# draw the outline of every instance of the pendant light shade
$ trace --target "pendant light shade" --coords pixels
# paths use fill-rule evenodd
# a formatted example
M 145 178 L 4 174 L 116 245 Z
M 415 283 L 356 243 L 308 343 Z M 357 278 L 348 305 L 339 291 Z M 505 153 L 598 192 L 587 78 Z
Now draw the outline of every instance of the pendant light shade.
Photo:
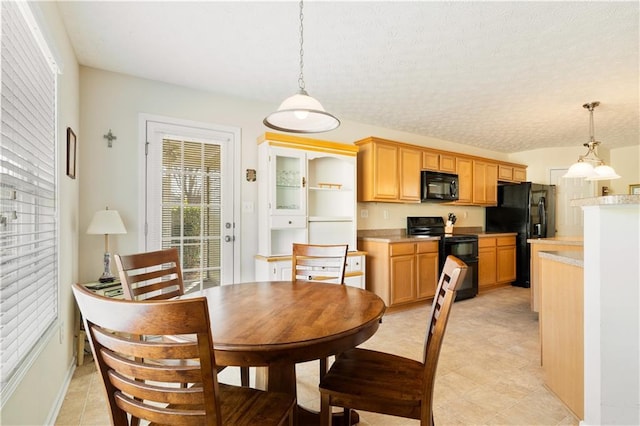
M 325 111 L 319 101 L 312 97 L 306 92 L 303 74 L 303 43 L 304 39 L 303 34 L 303 1 L 300 0 L 300 74 L 298 79 L 299 89 L 297 93 L 283 101 L 277 111 L 273 112 L 263 120 L 263 124 L 273 129 L 286 132 L 297 133 L 317 133 L 329 131 L 336 128 L 340 125 L 340 121 L 334 116 Z
M 590 142 L 582 144 L 589 149 L 586 154 L 579 157 L 577 162 L 570 166 L 563 178 L 584 178 L 589 181 L 606 180 L 621 178 L 612 167 L 605 165 L 604 161 L 598 157 L 595 151 L 600 142 L 596 141 L 594 135 L 594 129 L 593 110 L 601 103 L 597 102 L 590 102 L 582 106 L 590 111 Z
M 325 111 L 319 101 L 308 95 L 306 91 L 302 89 L 300 92 L 284 100 L 281 104 L 277 111 L 273 112 L 262 121 L 265 125 L 276 130 L 295 133 L 316 133 L 323 132 L 335 129 L 340 125 L 340 121 L 335 117 Z

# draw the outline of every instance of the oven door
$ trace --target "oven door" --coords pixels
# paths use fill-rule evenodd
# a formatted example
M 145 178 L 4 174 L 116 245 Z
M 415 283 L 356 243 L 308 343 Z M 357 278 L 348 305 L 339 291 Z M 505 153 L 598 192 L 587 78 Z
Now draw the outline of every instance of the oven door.
M 460 283 L 456 296 L 455 301 L 457 301 L 472 298 L 476 296 L 478 292 L 478 260 L 469 259 L 465 260 L 461 259 L 467 264 L 467 273 L 462 283 Z

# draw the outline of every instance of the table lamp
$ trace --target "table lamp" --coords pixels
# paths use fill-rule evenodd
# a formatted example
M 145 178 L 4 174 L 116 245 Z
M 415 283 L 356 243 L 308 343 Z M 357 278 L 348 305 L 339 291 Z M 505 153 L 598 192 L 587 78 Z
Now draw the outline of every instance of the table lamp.
M 126 230 L 120 216 L 116 210 L 109 210 L 107 206 L 105 210 L 97 211 L 94 215 L 90 224 L 87 230 L 87 234 L 104 234 L 105 250 L 103 261 L 104 263 L 104 271 L 102 275 L 99 279 L 100 282 L 112 282 L 115 278 L 110 269 L 110 262 L 111 262 L 109 250 L 109 234 L 126 234 Z

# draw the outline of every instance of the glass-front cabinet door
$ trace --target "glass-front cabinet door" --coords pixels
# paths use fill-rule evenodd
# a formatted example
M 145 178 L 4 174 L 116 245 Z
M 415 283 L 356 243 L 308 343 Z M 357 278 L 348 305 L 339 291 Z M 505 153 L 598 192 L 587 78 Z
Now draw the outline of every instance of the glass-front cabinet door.
M 270 165 L 271 177 L 270 181 L 274 183 L 271 187 L 273 191 L 270 198 L 270 214 L 275 215 L 303 216 L 306 215 L 306 199 L 307 183 L 305 161 L 305 153 L 298 150 L 294 150 L 277 148 L 272 148 L 270 156 Z

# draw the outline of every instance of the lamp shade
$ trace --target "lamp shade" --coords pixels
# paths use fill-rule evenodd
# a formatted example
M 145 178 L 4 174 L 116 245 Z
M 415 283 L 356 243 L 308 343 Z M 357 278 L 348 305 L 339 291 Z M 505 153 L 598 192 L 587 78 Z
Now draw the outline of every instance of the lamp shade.
M 578 161 L 570 166 L 566 174 L 561 177 L 566 178 L 586 178 L 594 175 L 594 167 L 590 163 L 582 161 Z
M 284 100 L 281 104 L 278 110 L 272 113 L 262 121 L 265 125 L 276 130 L 295 133 L 316 133 L 329 131 L 335 129 L 340 125 L 340 121 L 335 117 L 325 111 L 319 101 L 308 95 L 305 91 L 301 90 L 300 92 Z
M 87 230 L 87 234 L 126 234 L 127 232 L 118 211 L 106 209 L 98 211 L 95 213 Z
M 594 174 L 586 178 L 586 180 L 590 181 L 605 180 L 619 179 L 622 176 L 618 175 L 612 167 L 603 164 L 598 166 L 594 170 Z

